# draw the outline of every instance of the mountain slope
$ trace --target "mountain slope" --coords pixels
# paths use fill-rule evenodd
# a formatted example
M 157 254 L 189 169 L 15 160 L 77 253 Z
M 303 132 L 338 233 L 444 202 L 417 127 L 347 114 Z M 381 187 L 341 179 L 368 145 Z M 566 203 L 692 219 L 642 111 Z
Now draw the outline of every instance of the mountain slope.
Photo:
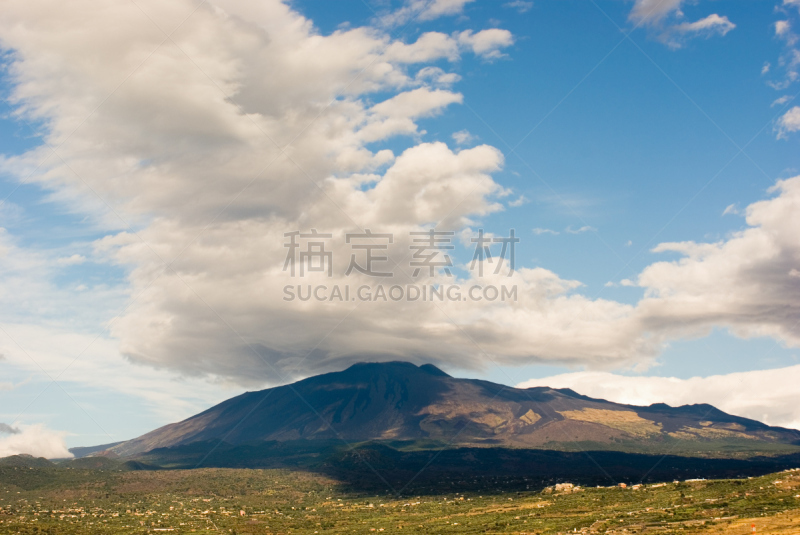
M 69 448 L 69 452 L 72 453 L 75 459 L 78 459 L 92 455 L 94 453 L 101 452 L 109 449 L 122 443 L 123 442 L 115 442 L 113 443 L 88 447 L 77 447 Z
M 186 420 L 159 428 L 138 438 L 111 447 L 105 452 L 129 457 L 159 448 L 185 445 L 200 441 L 221 440 L 232 445 L 269 441 L 289 441 L 298 439 L 360 441 L 436 441 L 447 444 L 559 449 L 570 449 L 591 444 L 593 448 L 627 451 L 711 451 L 723 453 L 748 452 L 790 452 L 800 450 L 800 431 L 771 427 L 753 420 L 732 416 L 706 404 L 673 408 L 660 403 L 647 407 L 629 406 L 586 397 L 567 389 L 536 388 L 518 389 L 485 381 L 453 378 L 432 365 L 417 366 L 403 362 L 356 364 L 343 371 L 316 376 L 292 384 L 237 396 Z

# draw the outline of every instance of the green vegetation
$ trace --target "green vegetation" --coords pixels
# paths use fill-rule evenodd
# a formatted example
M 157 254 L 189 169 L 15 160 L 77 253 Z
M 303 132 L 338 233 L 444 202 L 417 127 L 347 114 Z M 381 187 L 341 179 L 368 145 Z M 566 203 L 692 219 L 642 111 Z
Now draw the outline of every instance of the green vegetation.
M 657 483 L 631 487 L 573 488 L 563 485 L 512 491 L 496 478 L 486 478 L 484 488 L 474 479 L 471 491 L 455 489 L 447 494 L 424 493 L 399 496 L 389 493 L 364 493 L 330 477 L 304 471 L 208 468 L 195 470 L 130 471 L 74 468 L 68 464 L 58 467 L 0 466 L 0 533 L 26 534 L 133 533 L 172 531 L 179 533 L 227 533 L 246 534 L 414 532 L 421 533 L 522 533 L 530 534 L 605 533 L 750 533 L 750 522 L 758 523 L 760 533 L 792 533 L 800 518 L 800 471 L 795 470 L 749 479 Z

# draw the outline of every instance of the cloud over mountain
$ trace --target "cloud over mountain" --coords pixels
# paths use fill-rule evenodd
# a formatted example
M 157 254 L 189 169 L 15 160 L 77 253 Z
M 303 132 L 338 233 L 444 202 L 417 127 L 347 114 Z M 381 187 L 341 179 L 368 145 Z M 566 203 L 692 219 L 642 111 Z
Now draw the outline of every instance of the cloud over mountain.
M 244 384 L 283 380 L 285 375 L 341 368 L 364 357 L 412 360 L 473 369 L 497 363 L 554 362 L 607 368 L 649 363 L 670 338 L 702 335 L 717 324 L 741 336 L 772 336 L 789 345 L 800 344 L 796 230 L 800 177 L 779 182 L 772 197 L 748 207 L 746 228 L 724 242 L 661 244 L 654 251 L 678 253 L 682 259 L 649 265 L 635 281 L 646 295 L 637 305 L 583 295 L 580 283 L 540 267 L 518 266 L 512 277 L 503 274 L 453 279 L 441 273 L 424 280 L 411 276 L 412 234 L 432 227 L 457 234 L 482 217 L 499 211 L 510 192 L 493 178 L 504 166 L 504 154 L 485 144 L 461 150 L 424 137 L 426 120 L 462 103 L 464 97 L 451 86 L 459 77 L 443 68 L 462 55 L 496 58 L 515 41 L 504 29 L 468 29 L 452 35 L 428 31 L 412 42 L 398 41 L 377 27 L 348 28 L 325 35 L 285 2 L 220 0 L 209 2 L 31 2 L 9 0 L 0 27 L 4 48 L 12 50 L 10 70 L 15 86 L 11 99 L 20 117 L 43 125 L 45 145 L 1 162 L 20 182 L 28 177 L 71 211 L 92 216 L 107 235 L 93 243 L 92 258 L 126 269 L 130 297 L 121 319 L 109 326 L 123 354 L 132 361 L 193 376 L 216 375 Z M 287 232 L 312 229 L 331 233 L 336 267 L 331 278 L 312 272 L 300 282 L 325 286 L 373 284 L 376 279 L 357 273 L 343 275 L 352 251 L 344 243 L 346 233 L 385 232 L 395 236 L 383 267 L 395 273 L 385 284 L 434 283 L 517 285 L 518 301 L 376 302 L 284 301 L 284 285 L 301 283 L 284 271 Z M 42 270 L 41 281 L 54 277 L 39 259 L 10 240 L 3 266 L 23 278 L 26 270 L 10 264 L 21 258 Z M 467 1 L 408 3 L 422 19 L 460 13 Z M 633 10 L 652 21 L 664 16 L 637 1 Z M 665 2 L 668 13 L 674 15 L 681 2 Z M 405 135 L 403 150 L 389 143 Z

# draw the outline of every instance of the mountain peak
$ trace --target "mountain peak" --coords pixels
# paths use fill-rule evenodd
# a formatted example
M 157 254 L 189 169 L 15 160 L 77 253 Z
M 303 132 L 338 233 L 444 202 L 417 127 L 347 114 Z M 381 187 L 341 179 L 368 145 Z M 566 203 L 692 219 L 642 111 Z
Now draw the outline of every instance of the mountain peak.
M 443 377 L 452 377 L 431 363 L 425 364 L 418 366 L 412 363 L 404 361 L 387 361 L 385 362 L 363 362 L 355 363 L 346 369 L 341 373 L 346 373 L 356 371 L 398 372 L 410 372 L 421 371 L 431 375 Z
M 419 369 L 428 373 L 432 375 L 447 377 L 451 377 L 451 376 L 432 364 L 422 364 L 424 365 L 419 366 Z

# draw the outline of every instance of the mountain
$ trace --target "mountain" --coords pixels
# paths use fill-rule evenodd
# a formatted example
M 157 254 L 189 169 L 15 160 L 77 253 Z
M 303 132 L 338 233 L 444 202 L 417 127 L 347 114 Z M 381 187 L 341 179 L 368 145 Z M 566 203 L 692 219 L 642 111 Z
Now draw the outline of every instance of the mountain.
M 324 374 L 279 387 L 239 395 L 194 416 L 93 454 L 132 457 L 157 449 L 183 447 L 202 443 L 232 446 L 309 441 L 351 443 L 374 441 L 420 449 L 443 446 L 562 450 L 598 450 L 649 453 L 665 452 L 715 457 L 790 454 L 800 451 L 800 431 L 771 427 L 757 421 L 730 415 L 706 404 L 672 407 L 661 403 L 646 407 L 623 405 L 581 395 L 571 390 L 542 387 L 519 389 L 480 380 L 454 378 L 430 364 L 419 366 L 404 362 L 355 364 L 344 371 Z
M 69 452 L 73 455 L 75 459 L 86 457 L 98 452 L 102 452 L 107 450 L 122 443 L 123 442 L 116 442 L 102 445 L 87 447 L 77 447 L 69 448 Z
M 42 457 L 36 457 L 26 454 L 19 454 L 0 458 L 0 466 L 6 467 L 29 468 L 40 468 L 53 467 L 56 465 L 49 460 Z

